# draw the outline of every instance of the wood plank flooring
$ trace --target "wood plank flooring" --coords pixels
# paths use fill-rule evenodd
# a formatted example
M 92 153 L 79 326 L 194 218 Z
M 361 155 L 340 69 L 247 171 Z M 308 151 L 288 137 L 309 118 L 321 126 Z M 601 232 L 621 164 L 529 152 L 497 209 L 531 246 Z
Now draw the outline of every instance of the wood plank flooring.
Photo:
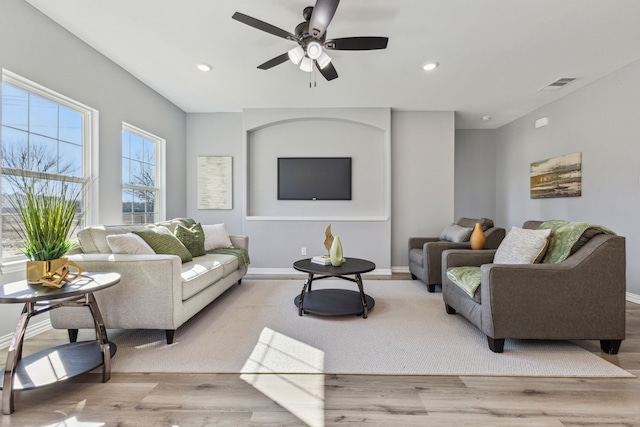
M 234 374 L 113 374 L 110 382 L 102 383 L 100 373 L 89 373 L 66 382 L 16 393 L 16 413 L 0 417 L 0 427 L 17 426 L 270 426 L 324 426 L 345 425 L 418 426 L 640 426 L 640 378 L 556 378 L 453 376 L 312 375 L 265 375 L 243 376 Z M 640 377 L 640 305 L 627 302 L 627 336 L 617 356 L 602 355 L 597 341 L 579 341 L 578 344 L 635 375 Z M 66 332 L 51 330 L 25 341 L 25 354 L 66 342 Z M 5 363 L 6 349 L 0 352 L 0 362 Z

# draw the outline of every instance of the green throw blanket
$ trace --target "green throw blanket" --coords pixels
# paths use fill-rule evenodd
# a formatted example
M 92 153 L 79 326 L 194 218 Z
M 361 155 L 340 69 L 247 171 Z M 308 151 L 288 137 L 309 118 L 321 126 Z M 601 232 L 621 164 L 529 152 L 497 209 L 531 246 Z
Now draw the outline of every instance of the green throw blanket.
M 247 250 L 240 248 L 220 248 L 212 250 L 206 252 L 212 254 L 223 254 L 236 256 L 238 260 L 239 268 L 242 268 L 249 265 L 250 263 L 248 252 Z
M 541 263 L 555 264 L 565 260 L 571 253 L 571 251 L 574 246 L 588 229 L 595 229 L 597 234 L 598 232 L 602 233 L 616 235 L 613 231 L 599 225 L 585 222 L 570 222 L 562 220 L 552 220 L 543 222 L 538 229 L 551 229 L 551 234 L 549 246 Z

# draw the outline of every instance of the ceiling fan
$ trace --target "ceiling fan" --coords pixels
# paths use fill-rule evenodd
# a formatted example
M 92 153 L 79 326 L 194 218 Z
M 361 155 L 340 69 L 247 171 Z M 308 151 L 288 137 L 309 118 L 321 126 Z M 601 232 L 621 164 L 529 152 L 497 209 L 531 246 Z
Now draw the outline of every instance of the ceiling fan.
M 314 64 L 326 80 L 330 81 L 338 77 L 337 72 L 325 50 L 334 50 L 353 51 L 386 49 L 388 41 L 388 37 L 349 37 L 326 40 L 327 29 L 338 7 L 339 0 L 317 0 L 315 6 L 306 7 L 303 11 L 304 22 L 297 25 L 294 34 L 265 22 L 239 12 L 234 13 L 232 18 L 240 22 L 265 32 L 298 43 L 296 47 L 258 66 L 257 68 L 266 70 L 290 60 L 299 65 L 302 70 L 308 72 L 313 71 Z

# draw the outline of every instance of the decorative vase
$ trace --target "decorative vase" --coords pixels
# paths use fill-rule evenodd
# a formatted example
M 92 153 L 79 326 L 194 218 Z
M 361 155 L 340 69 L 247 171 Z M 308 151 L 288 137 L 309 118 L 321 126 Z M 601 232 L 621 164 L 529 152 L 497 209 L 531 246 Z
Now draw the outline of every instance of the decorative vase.
M 64 265 L 68 262 L 68 258 L 61 258 L 57 259 L 44 261 L 27 261 L 26 276 L 27 282 L 31 284 L 37 284 L 42 282 L 41 278 L 42 279 L 48 276 L 53 272 Z
M 341 265 L 343 261 L 343 249 L 340 240 L 338 236 L 334 236 L 334 238 L 330 250 L 330 257 L 331 265 L 336 267 Z
M 486 239 L 480 223 L 476 223 L 475 227 L 470 237 L 470 244 L 472 249 L 477 250 L 483 249 L 486 243 Z

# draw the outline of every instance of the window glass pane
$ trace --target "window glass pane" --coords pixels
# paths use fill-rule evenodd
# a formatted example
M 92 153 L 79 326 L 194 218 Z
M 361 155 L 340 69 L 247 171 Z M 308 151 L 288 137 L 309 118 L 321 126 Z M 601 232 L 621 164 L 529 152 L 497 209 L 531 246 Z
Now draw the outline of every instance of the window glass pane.
M 140 162 L 131 160 L 130 163 L 130 183 L 136 185 L 143 185 L 142 182 L 142 165 Z
M 144 140 L 144 161 L 147 163 L 155 164 L 155 149 L 156 144 L 153 142 L 148 140 Z
M 57 140 L 38 135 L 30 134 L 29 170 L 41 172 L 54 173 L 58 173 L 58 153 Z
M 76 165 L 82 165 L 82 148 L 81 146 L 64 142 L 60 142 L 59 149 L 59 166 L 61 170 L 58 172 L 71 176 L 80 177 L 82 176 L 80 168 Z
M 28 165 L 28 156 L 27 152 L 28 148 L 28 133 L 24 131 L 6 127 L 2 127 L 2 167 L 21 168 Z
M 29 130 L 34 133 L 58 139 L 58 106 L 57 104 L 34 95 L 31 95 L 29 105 Z
M 131 184 L 130 175 L 130 160 L 126 158 L 123 158 L 122 167 L 122 180 L 123 184 Z
M 143 138 L 133 134 L 130 134 L 130 147 L 131 153 L 130 158 L 136 160 L 141 161 L 145 158 L 143 156 L 144 142 Z
M 2 125 L 27 131 L 28 127 L 28 93 L 24 91 L 4 83 L 2 86 Z
M 133 191 L 128 189 L 124 189 L 122 192 L 122 203 L 123 207 L 122 209 L 123 213 L 131 213 L 133 210 Z
M 155 169 L 153 165 L 146 164 L 142 164 L 141 173 L 141 182 L 138 184 L 148 187 L 155 187 Z
M 82 144 L 82 117 L 81 113 L 62 106 L 60 106 L 59 113 L 59 138 L 60 140 L 80 145 Z
M 127 131 L 122 131 L 122 154 L 123 158 L 130 158 L 130 135 Z
M 146 205 L 145 193 L 146 192 L 137 190 L 133 192 L 133 211 L 137 213 L 138 212 L 144 212 L 147 210 L 145 209 Z

